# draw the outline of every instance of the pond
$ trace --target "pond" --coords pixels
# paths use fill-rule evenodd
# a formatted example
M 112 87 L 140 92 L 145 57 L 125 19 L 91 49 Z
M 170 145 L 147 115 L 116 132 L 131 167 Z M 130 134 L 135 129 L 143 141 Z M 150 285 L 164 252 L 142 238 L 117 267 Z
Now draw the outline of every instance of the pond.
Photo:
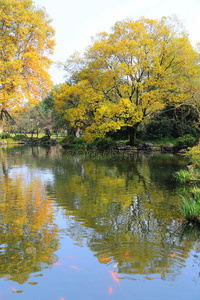
M 115 300 L 130 299 L 182 299 L 199 299 L 200 289 L 200 246 L 199 231 L 191 225 L 185 226 L 182 221 L 179 206 L 179 191 L 176 183 L 173 179 L 173 173 L 186 165 L 184 158 L 171 155 L 133 153 L 128 154 L 106 151 L 108 153 L 63 151 L 59 146 L 49 147 L 14 147 L 0 148 L 0 300 L 7 300 L 94 300 L 111 299 Z

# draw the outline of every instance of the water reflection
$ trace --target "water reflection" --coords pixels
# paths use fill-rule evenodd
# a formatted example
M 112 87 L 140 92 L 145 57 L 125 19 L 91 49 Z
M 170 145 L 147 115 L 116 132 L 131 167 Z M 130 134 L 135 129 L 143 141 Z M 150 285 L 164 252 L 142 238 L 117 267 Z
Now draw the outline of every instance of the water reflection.
M 77 157 L 63 157 L 62 166 L 55 173 L 55 190 L 56 198 L 60 205 L 64 207 L 66 216 L 74 215 L 75 222 L 68 223 L 67 234 L 82 246 L 84 237 L 86 245 L 95 253 L 100 263 L 109 264 L 115 266 L 118 273 L 129 274 L 160 274 L 164 280 L 169 273 L 178 274 L 180 268 L 184 266 L 192 243 L 187 239 L 180 240 L 180 219 L 179 204 L 174 190 L 175 186 L 172 180 L 170 183 L 171 174 L 177 167 L 177 162 L 173 157 L 157 158 L 143 156 L 130 161 L 96 160 L 82 160 Z M 106 261 L 101 258 L 108 258 Z
M 107 264 L 114 271 L 120 274 L 120 278 L 138 279 L 138 275 L 145 275 L 147 279 L 160 278 L 164 280 L 168 278 L 174 279 L 180 273 L 191 250 L 198 237 L 196 229 L 190 231 L 181 224 L 178 197 L 175 190 L 176 186 L 172 179 L 172 173 L 180 168 L 180 162 L 174 156 L 154 156 L 134 155 L 129 159 L 120 159 L 116 160 L 95 155 L 95 159 L 60 152 L 57 147 L 45 148 L 38 147 L 32 148 L 24 148 L 0 149 L 2 167 L 0 177 L 0 183 L 2 187 L 0 194 L 0 238 L 1 250 L 0 254 L 1 274 L 19 282 L 25 282 L 31 273 L 41 271 L 55 262 L 57 258 L 55 253 L 59 246 L 58 226 L 53 221 L 54 212 L 52 196 L 57 207 L 62 208 L 63 216 L 66 225 L 63 229 L 63 237 L 68 236 L 79 246 L 87 246 L 91 251 L 91 255 L 97 257 L 100 264 Z M 44 181 L 44 174 L 48 174 L 48 180 Z M 22 167 L 27 173 L 21 173 Z
M 58 226 L 53 222 L 54 218 L 53 203 L 49 198 L 46 191 L 45 186 L 41 181 L 41 178 L 36 178 L 31 176 L 28 170 L 21 169 L 20 173 L 18 169 L 15 170 L 14 165 L 18 164 L 23 161 L 23 158 L 16 158 L 12 163 L 6 158 L 5 153 L 1 152 L 1 164 L 2 168 L 0 174 L 0 184 L 1 188 L 0 193 L 0 277 L 5 277 L 21 283 L 27 281 L 31 273 L 40 272 L 58 259 L 53 253 L 59 248 L 58 230 Z

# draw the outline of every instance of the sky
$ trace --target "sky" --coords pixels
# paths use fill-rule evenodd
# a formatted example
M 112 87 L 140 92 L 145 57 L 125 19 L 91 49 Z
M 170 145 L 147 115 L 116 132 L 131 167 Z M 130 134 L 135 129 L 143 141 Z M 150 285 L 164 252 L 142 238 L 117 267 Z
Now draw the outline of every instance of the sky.
M 34 0 L 35 4 L 46 9 L 47 13 L 52 20 L 52 25 L 56 31 L 55 37 L 56 43 L 54 54 L 52 58 L 54 62 L 64 62 L 76 51 L 83 53 L 86 48 L 91 42 L 91 37 L 102 31 L 106 31 L 108 32 L 115 22 L 130 18 L 136 20 L 141 17 L 159 19 L 164 16 L 169 16 L 176 15 L 183 24 L 189 35 L 190 40 L 193 46 L 198 42 L 200 42 L 200 0 Z M 62 83 L 66 80 L 64 72 L 58 69 L 55 63 L 50 69 L 50 73 L 54 84 Z

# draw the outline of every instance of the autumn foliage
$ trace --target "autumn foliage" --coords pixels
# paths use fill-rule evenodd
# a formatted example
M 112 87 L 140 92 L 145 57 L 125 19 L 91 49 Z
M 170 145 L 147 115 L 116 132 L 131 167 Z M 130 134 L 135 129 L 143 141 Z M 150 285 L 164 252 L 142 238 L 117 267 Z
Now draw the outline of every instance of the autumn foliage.
M 191 78 L 195 77 L 198 68 L 198 54 L 191 45 L 188 36 L 176 19 L 163 17 L 159 20 L 153 20 L 142 18 L 136 21 L 130 19 L 116 23 L 110 32 L 102 32 L 92 39 L 92 43 L 86 50 L 82 59 L 76 52 L 66 61 L 65 68 L 70 74 L 70 84 L 63 84 L 55 98 L 55 105 L 58 110 L 66 110 L 65 118 L 75 127 L 81 126 L 85 130 L 84 137 L 88 143 L 97 137 L 103 137 L 107 132 L 119 130 L 124 126 L 130 130 L 130 143 L 135 144 L 135 135 L 139 124 L 163 108 L 168 104 L 186 103 L 191 97 Z
M 51 25 L 51 21 L 44 10 L 34 5 L 32 0 L 0 0 L 0 79 L 0 109 L 10 109 L 17 108 L 25 102 L 30 101 L 35 104 L 47 93 L 51 85 L 51 79 L 48 70 L 52 62 L 49 58 L 49 54 L 52 54 L 55 42 L 53 38 L 54 34 L 54 30 Z

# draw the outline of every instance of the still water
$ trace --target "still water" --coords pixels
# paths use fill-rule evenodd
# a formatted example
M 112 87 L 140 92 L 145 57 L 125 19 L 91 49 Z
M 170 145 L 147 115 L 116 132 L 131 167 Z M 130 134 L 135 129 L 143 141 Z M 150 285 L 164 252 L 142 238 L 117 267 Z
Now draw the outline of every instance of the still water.
M 111 299 L 115 300 L 132 299 L 138 300 L 155 299 L 190 299 L 195 300 L 200 298 L 200 233 L 193 226 L 185 227 L 181 219 L 179 208 L 177 184 L 173 180 L 172 174 L 186 164 L 183 158 L 161 154 L 147 155 L 139 154 L 125 155 L 114 153 L 81 153 L 75 154 L 64 151 L 57 147 L 23 147 L 14 147 L 0 148 L 0 300 L 94 300 Z

